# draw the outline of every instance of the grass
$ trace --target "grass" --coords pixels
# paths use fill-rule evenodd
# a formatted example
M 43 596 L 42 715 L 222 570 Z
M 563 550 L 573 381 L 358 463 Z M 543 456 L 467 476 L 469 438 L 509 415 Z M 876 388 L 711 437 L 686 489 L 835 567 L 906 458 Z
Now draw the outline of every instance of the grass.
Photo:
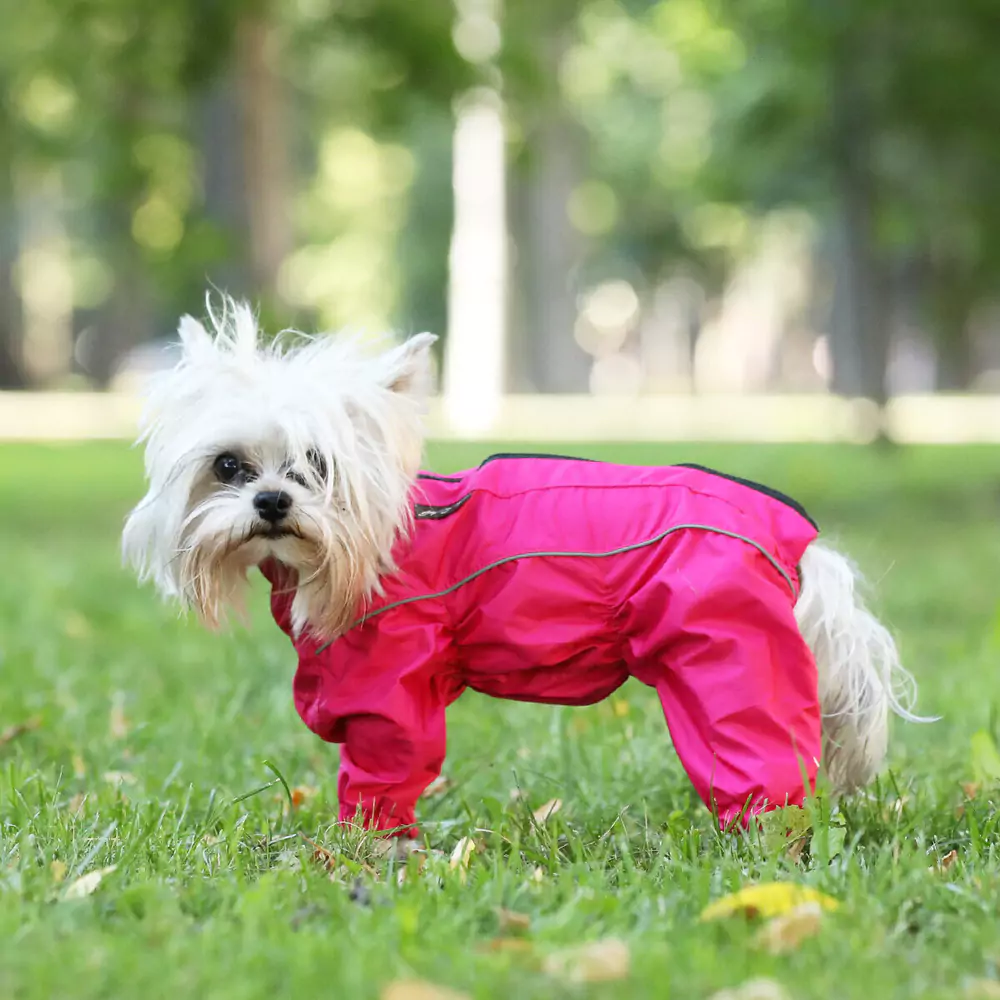
M 293 651 L 267 615 L 264 589 L 256 589 L 252 628 L 213 636 L 158 602 L 119 568 L 117 542 L 121 519 L 141 487 L 138 455 L 114 444 L 60 447 L 0 446 L 0 728 L 34 722 L 0 746 L 0 996 L 5 998 L 190 997 L 377 997 L 389 981 L 416 977 L 479 997 L 703 997 L 761 975 L 782 983 L 792 997 L 956 997 L 974 980 L 998 978 L 1000 888 L 992 742 L 992 710 L 1000 695 L 998 598 L 1000 453 L 989 449 L 916 449 L 885 453 L 845 447 L 590 447 L 578 453 L 641 463 L 694 460 L 769 482 L 802 500 L 830 535 L 847 546 L 880 586 L 879 606 L 901 637 L 906 658 L 921 684 L 921 708 L 945 718 L 933 726 L 896 725 L 891 770 L 875 788 L 832 809 L 821 800 L 812 845 L 796 860 L 766 840 L 719 836 L 682 775 L 652 693 L 631 682 L 614 701 L 580 711 L 501 703 L 468 693 L 451 709 L 447 788 L 423 803 L 420 814 L 428 842 L 448 855 L 464 835 L 479 843 L 464 880 L 438 858 L 400 884 L 390 862 L 375 861 L 366 842 L 344 837 L 334 825 L 336 749 L 318 742 L 296 719 L 290 697 Z M 704 905 L 748 882 L 774 879 L 809 884 L 843 901 L 818 935 L 783 957 L 760 951 L 746 922 L 698 923 Z M 629 982 L 576 985 L 545 973 L 539 963 L 550 951 L 606 937 L 624 939 L 633 955 Z M 500 907 L 528 915 L 527 946 L 497 950 Z M 440 471 L 464 466 L 502 445 L 433 448 L 429 463 Z M 95 893 L 77 900 L 63 898 L 74 879 L 113 866 Z M 333 853 L 333 875 L 315 861 L 302 833 Z M 535 824 L 530 812 L 555 797 L 564 805 L 546 824 Z M 959 859 L 944 873 L 931 870 L 952 849 Z M 294 810 L 275 771 L 297 792 Z

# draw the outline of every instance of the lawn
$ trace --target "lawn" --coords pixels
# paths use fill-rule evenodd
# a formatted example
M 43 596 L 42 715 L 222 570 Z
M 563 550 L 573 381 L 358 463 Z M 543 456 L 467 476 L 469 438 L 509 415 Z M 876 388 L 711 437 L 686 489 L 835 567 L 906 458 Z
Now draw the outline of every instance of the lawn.
M 796 998 L 1000 996 L 1000 944 L 1000 871 L 994 803 L 1000 791 L 1000 759 L 993 754 L 993 708 L 1000 700 L 1000 452 L 988 449 L 864 450 L 847 447 L 593 446 L 575 453 L 640 463 L 695 461 L 768 482 L 803 501 L 830 537 L 846 545 L 879 587 L 879 607 L 900 635 L 905 658 L 921 684 L 921 709 L 944 717 L 933 726 L 895 725 L 890 771 L 874 789 L 832 808 L 824 799 L 815 806 L 813 841 L 798 855 L 770 839 L 718 835 L 685 781 L 652 693 L 631 682 L 611 701 L 582 711 L 493 702 L 469 692 L 451 709 L 447 782 L 423 802 L 419 815 L 430 846 L 445 853 L 406 875 L 334 827 L 336 750 L 315 739 L 297 719 L 291 702 L 292 650 L 267 613 L 264 588 L 255 591 L 252 626 L 211 635 L 136 585 L 118 564 L 118 530 L 141 485 L 138 453 L 110 445 L 0 447 L 0 728 L 0 888 L 0 998 L 379 997 L 389 982 L 416 978 L 476 997 L 703 997 L 766 976 Z M 742 919 L 698 923 L 704 906 L 747 883 L 776 880 L 808 884 L 842 901 L 814 937 L 781 956 L 757 946 L 755 924 Z M 624 941 L 632 957 L 628 981 L 577 984 L 545 964 L 558 950 L 608 938 Z M 505 445 L 432 447 L 429 464 L 440 471 L 460 468 Z M 476 843 L 466 868 L 447 861 L 463 836 Z M 555 798 L 562 808 L 542 824 L 531 813 Z M 319 864 L 306 838 L 329 851 Z

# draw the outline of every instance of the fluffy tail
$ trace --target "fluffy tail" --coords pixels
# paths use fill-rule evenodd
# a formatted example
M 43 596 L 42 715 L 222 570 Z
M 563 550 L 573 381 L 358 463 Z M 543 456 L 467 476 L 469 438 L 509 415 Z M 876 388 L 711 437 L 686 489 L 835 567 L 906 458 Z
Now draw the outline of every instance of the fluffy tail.
M 886 628 L 866 609 L 857 591 L 862 579 L 853 565 L 841 554 L 814 541 L 805 552 L 801 561 L 802 589 L 794 610 L 799 627 L 817 662 L 823 722 L 823 766 L 834 789 L 841 794 L 869 783 L 886 756 L 889 709 L 908 721 L 933 721 L 912 715 L 917 683 L 901 664 L 895 642 Z

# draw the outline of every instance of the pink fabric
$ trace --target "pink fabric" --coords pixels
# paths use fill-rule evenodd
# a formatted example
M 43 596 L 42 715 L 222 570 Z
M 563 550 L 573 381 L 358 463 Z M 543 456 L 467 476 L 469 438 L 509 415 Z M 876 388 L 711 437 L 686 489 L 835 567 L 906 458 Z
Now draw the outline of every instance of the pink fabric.
M 418 516 L 411 537 L 397 545 L 398 574 L 386 581 L 385 596 L 371 603 L 362 622 L 324 650 L 308 635 L 294 641 L 300 659 L 293 689 L 297 710 L 308 727 L 324 740 L 342 744 L 338 789 L 343 823 L 360 816 L 372 828 L 415 836 L 415 803 L 442 767 L 446 750 L 445 710 L 467 687 L 499 698 L 577 706 L 600 701 L 632 676 L 657 689 L 675 748 L 702 801 L 717 809 L 721 822 L 804 799 L 805 782 L 814 783 L 820 755 L 820 714 L 815 663 L 793 620 L 800 557 L 818 531 L 792 503 L 709 471 L 683 467 L 634 467 L 546 457 L 497 458 L 449 477 L 421 476 L 414 491 Z M 272 610 L 279 625 L 290 634 L 288 571 L 274 563 L 260 567 L 272 584 Z

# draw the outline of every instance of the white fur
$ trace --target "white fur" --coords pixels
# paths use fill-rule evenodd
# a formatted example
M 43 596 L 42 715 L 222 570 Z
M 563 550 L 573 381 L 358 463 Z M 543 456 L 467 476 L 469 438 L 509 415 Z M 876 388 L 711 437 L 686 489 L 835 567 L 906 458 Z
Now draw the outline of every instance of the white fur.
M 408 495 L 422 455 L 421 419 L 430 375 L 430 333 L 373 356 L 359 337 L 303 337 L 299 344 L 261 343 L 251 309 L 225 299 L 221 315 L 209 311 L 215 337 L 191 317 L 183 317 L 179 329 L 183 352 L 180 363 L 154 383 L 141 424 L 149 492 L 128 517 L 123 536 L 123 553 L 144 579 L 152 579 L 162 594 L 194 607 L 207 625 L 219 625 L 227 606 L 239 608 L 247 570 L 271 556 L 298 572 L 292 612 L 296 632 L 308 625 L 319 638 L 332 638 L 341 632 L 361 601 L 378 591 L 380 577 L 393 569 L 391 553 L 395 540 L 409 529 Z M 287 525 L 295 535 L 266 538 L 252 504 L 260 490 L 284 490 L 294 503 Z M 229 450 L 248 460 L 259 474 L 253 481 L 234 486 L 221 484 L 212 473 L 215 458 Z M 318 453 L 329 473 L 319 476 L 307 456 Z
M 911 714 L 917 687 L 911 675 L 902 667 L 897 647 L 890 633 L 866 608 L 859 592 L 861 576 L 845 556 L 820 543 L 812 542 L 801 559 L 802 589 L 794 610 L 799 627 L 816 660 L 823 717 L 823 767 L 835 791 L 848 792 L 868 783 L 881 765 L 887 750 L 889 709 L 908 721 L 930 721 Z

